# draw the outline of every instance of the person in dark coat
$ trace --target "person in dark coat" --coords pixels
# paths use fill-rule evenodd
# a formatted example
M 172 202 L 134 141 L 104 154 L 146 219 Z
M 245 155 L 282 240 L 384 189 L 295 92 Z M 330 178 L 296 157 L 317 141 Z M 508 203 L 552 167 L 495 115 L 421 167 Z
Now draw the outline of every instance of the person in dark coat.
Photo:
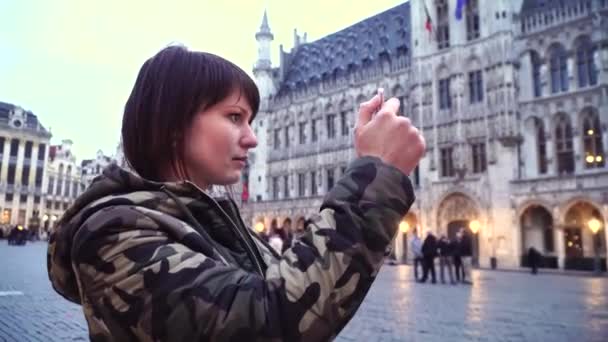
M 533 274 L 537 274 L 539 265 L 540 265 L 541 260 L 542 256 L 539 251 L 534 248 L 535 247 L 530 247 L 528 251 L 528 261 L 531 268 L 531 273 Z
M 470 234 L 466 233 L 464 228 L 461 228 L 458 234 L 459 238 L 458 248 L 461 261 L 460 265 L 462 278 L 461 282 L 465 284 L 472 284 L 471 280 L 472 254 L 472 240 Z
M 445 283 L 445 279 L 444 272 L 447 267 L 448 278 L 451 284 L 455 284 L 454 278 L 452 273 L 453 257 L 454 252 L 453 249 L 454 245 L 450 243 L 450 240 L 444 235 L 438 240 L 438 246 L 440 266 L 440 279 L 442 283 Z
M 426 282 L 429 272 L 431 273 L 431 282 L 436 284 L 436 276 L 434 264 L 434 260 L 437 255 L 437 240 L 435 236 L 430 232 L 428 232 L 426 237 L 422 246 L 423 262 L 423 276 L 420 280 L 422 283 Z
M 456 283 L 460 282 L 462 277 L 462 261 L 460 253 L 460 245 L 461 237 L 458 233 L 455 239 L 449 241 L 450 248 L 452 252 L 452 262 L 453 260 L 455 279 Z

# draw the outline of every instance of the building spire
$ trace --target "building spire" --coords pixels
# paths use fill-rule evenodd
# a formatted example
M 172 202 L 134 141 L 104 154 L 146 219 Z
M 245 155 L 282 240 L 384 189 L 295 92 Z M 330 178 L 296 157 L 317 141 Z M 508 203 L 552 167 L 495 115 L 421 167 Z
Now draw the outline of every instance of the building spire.
M 256 40 L 258 40 L 261 38 L 268 38 L 272 41 L 274 37 L 269 26 L 268 21 L 267 11 L 265 8 L 264 12 L 261 25 L 259 30 L 256 34 Z

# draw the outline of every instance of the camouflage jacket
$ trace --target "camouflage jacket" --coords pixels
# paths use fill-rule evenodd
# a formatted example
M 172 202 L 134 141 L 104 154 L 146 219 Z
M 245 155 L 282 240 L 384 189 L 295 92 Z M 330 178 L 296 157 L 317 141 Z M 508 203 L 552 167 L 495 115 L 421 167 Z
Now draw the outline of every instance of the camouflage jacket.
M 325 197 L 319 213 L 309 221 L 306 233 L 280 257 L 244 225 L 233 200 L 212 198 L 190 182 L 170 183 L 151 182 L 113 165 L 107 168 L 76 201 L 64 215 L 50 239 L 48 253 L 48 273 L 54 289 L 70 301 L 82 304 L 92 341 L 321 341 L 333 339 L 352 317 L 363 300 L 383 262 L 385 252 L 395 235 L 398 224 L 414 200 L 411 183 L 403 173 L 376 158 L 364 157 L 351 162 L 345 174 Z

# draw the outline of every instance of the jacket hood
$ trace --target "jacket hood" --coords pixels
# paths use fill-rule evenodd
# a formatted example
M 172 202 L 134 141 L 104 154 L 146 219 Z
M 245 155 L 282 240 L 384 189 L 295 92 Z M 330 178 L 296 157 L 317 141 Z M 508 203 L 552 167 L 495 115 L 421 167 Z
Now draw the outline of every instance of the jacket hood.
M 180 212 L 175 202 L 167 200 L 167 190 L 181 199 L 185 197 L 194 199 L 202 195 L 202 191 L 193 184 L 188 182 L 170 183 L 155 182 L 144 179 L 133 173 L 123 169 L 115 164 L 110 164 L 101 175 L 95 178 L 90 186 L 78 197 L 74 203 L 64 214 L 57 223 L 50 237 L 47 255 L 47 268 L 50 280 L 54 289 L 68 300 L 80 304 L 80 297 L 76 277 L 72 265 L 72 250 L 74 238 L 82 224 L 93 214 L 108 206 L 125 204 L 142 206 L 170 213 Z

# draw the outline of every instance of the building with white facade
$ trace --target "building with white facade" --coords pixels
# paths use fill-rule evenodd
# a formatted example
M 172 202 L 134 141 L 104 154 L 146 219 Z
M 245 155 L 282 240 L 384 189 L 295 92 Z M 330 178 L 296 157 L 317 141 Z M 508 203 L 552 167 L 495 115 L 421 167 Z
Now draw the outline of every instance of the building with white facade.
M 104 155 L 103 151 L 98 150 L 95 159 L 87 159 L 82 161 L 80 165 L 81 167 L 81 173 L 84 186 L 87 187 L 89 186 L 94 178 L 102 174 L 104 168 L 110 164 L 115 162 L 114 158 Z
M 84 186 L 81 176 L 81 169 L 76 157 L 72 151 L 73 142 L 68 139 L 64 139 L 61 144 L 50 146 L 46 175 L 47 179 L 45 191 L 45 209 L 42 218 L 42 226 L 47 230 L 52 229 L 57 221 L 63 214 L 73 203 L 76 198 L 83 192 Z
M 427 153 L 412 177 L 418 199 L 404 220 L 411 227 L 451 237 L 463 226 L 474 236 L 476 258 L 481 266 L 518 267 L 526 264 L 525 252 L 533 246 L 543 254 L 546 268 L 592 269 L 594 256 L 600 256 L 605 269 L 608 208 L 608 165 L 605 161 L 608 142 L 608 1 L 596 0 L 543 1 L 539 0 L 498 1 L 469 0 L 457 16 L 456 0 L 412 0 L 311 43 L 296 34 L 292 51 L 282 51 L 278 67 L 270 62 L 272 35 L 266 13 L 257 36 L 259 47 L 254 73 L 263 96 L 261 111 L 253 124 L 260 144 L 252 154 L 248 180 L 250 198 L 243 211 L 253 226 L 262 221 L 265 226 L 298 224 L 318 210 L 322 197 L 335 183 L 354 154 L 351 130 L 359 103 L 371 97 L 379 86 L 403 101 L 402 110 L 424 134 L 427 144 Z M 394 242 L 398 259 L 408 255 L 403 231 Z M 428 12 L 431 30 L 427 29 Z
M 37 220 L 43 215 L 43 188 L 45 184 L 45 178 L 48 150 L 51 134 L 38 120 L 37 116 L 31 112 L 12 104 L 0 102 L 0 226 L 29 225 L 32 219 Z

